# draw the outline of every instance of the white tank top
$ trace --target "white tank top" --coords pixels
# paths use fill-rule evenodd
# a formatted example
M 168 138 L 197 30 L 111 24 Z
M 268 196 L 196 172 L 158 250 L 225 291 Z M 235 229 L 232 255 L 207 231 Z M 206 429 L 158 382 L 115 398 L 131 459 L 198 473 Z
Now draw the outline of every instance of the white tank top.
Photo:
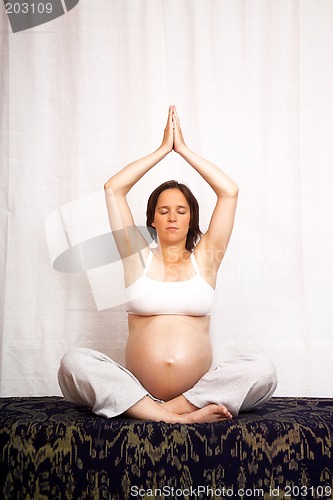
M 208 283 L 200 274 L 193 252 L 190 256 L 196 275 L 188 280 L 172 282 L 159 281 L 146 276 L 154 254 L 150 251 L 145 269 L 143 275 L 126 289 L 127 301 L 127 313 L 141 315 L 145 316 L 169 314 L 197 316 L 204 316 L 209 314 L 213 304 L 215 290 Z

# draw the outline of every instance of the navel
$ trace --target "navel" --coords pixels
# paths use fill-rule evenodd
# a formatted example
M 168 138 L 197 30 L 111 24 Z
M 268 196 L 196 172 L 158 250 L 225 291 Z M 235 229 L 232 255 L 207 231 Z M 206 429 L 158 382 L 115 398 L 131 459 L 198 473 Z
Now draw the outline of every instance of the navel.
M 174 366 L 175 364 L 175 360 L 171 358 L 171 359 L 166 360 L 165 363 L 166 367 L 170 367 L 170 368 Z

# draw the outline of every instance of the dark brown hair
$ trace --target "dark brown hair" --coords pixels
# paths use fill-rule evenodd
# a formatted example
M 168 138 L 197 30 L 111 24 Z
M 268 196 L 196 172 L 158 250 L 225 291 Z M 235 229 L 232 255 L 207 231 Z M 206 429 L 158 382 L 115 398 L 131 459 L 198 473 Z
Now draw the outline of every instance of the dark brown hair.
M 151 194 L 148 200 L 146 216 L 146 224 L 149 232 L 153 239 L 156 239 L 156 230 L 151 225 L 154 220 L 156 206 L 159 195 L 164 191 L 168 189 L 178 189 L 183 193 L 190 208 L 190 222 L 186 242 L 186 250 L 192 251 L 195 245 L 200 238 L 202 233 L 199 227 L 199 205 L 196 198 L 191 191 L 185 184 L 179 183 L 175 180 L 171 180 L 165 182 L 156 188 Z

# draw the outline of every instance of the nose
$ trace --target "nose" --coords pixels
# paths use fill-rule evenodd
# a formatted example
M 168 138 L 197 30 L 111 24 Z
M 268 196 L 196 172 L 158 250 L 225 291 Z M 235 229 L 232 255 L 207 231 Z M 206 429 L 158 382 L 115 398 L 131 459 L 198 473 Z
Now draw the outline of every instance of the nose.
M 171 223 L 172 222 L 176 221 L 176 213 L 171 211 L 170 211 L 168 219 Z

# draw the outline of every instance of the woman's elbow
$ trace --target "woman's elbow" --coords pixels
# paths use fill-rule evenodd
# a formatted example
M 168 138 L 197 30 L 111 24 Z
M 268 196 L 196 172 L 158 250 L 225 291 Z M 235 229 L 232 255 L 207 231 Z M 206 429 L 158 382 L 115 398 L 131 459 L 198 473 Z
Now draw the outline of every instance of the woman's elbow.
M 115 187 L 115 184 L 114 179 L 112 176 L 106 183 L 105 181 L 104 188 L 105 190 L 113 188 L 112 189 L 116 188 Z
M 124 186 L 120 183 L 119 179 L 115 176 L 111 177 L 104 185 L 104 190 L 110 193 L 111 191 L 114 196 L 126 196 L 128 190 L 126 190 Z
M 237 198 L 238 196 L 239 191 L 239 187 L 235 184 L 232 186 L 231 186 L 226 190 L 222 193 L 222 197 L 233 198 Z
M 238 197 L 239 189 L 239 187 L 235 184 L 232 190 L 232 196 L 234 197 Z

